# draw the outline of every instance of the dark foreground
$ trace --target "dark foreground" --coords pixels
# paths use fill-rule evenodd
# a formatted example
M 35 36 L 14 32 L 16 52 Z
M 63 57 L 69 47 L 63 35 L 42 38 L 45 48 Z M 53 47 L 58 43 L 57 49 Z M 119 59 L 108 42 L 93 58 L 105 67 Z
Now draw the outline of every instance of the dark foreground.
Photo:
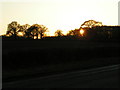
M 69 75 L 64 77 L 57 77 L 42 79 L 40 78 L 45 77 L 52 75 L 56 75 L 57 74 L 61 76 L 62 73 L 74 72 L 84 70 L 90 70 L 93 68 L 97 68 L 107 66 L 117 65 L 120 64 L 120 57 L 119 53 L 120 49 L 120 45 L 119 42 L 93 42 L 89 41 L 71 40 L 64 40 L 54 41 L 47 40 L 49 41 L 35 40 L 30 41 L 28 40 L 16 41 L 12 40 L 14 41 L 3 41 L 3 45 L 2 49 L 3 53 L 2 58 L 3 56 L 3 87 L 5 88 L 9 87 L 13 88 L 14 85 L 17 88 L 21 87 L 32 88 L 38 87 L 43 88 L 47 87 L 49 88 L 54 87 L 52 88 L 59 87 L 94 87 L 109 87 L 107 86 L 114 87 L 118 87 L 118 82 L 117 84 L 118 76 L 118 70 L 114 70 L 110 71 L 105 70 L 105 72 L 99 73 L 95 71 L 95 73 L 93 72 L 88 73 L 81 76 L 81 72 L 73 75 Z M 23 82 L 25 81 L 26 83 Z M 101 83 L 104 82 L 103 84 Z M 97 85 L 92 85 L 95 84 Z
M 6 88 L 8 89 L 9 88 L 15 89 L 18 88 L 42 88 L 40 89 L 46 88 L 45 90 L 48 88 L 49 88 L 48 90 L 51 88 L 120 88 L 119 85 L 120 83 L 119 82 L 120 78 L 119 80 L 119 75 L 120 65 L 114 65 L 110 66 L 100 67 L 99 68 L 84 70 L 80 71 L 72 72 L 61 74 L 53 75 L 44 77 L 40 77 L 26 80 L 12 81 L 14 82 L 3 83 L 3 90 Z

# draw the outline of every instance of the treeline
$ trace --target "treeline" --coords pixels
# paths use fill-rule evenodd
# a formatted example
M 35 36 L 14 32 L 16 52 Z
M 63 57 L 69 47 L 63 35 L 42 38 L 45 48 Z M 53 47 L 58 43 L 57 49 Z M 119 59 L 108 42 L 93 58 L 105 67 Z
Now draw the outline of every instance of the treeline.
M 88 39 L 92 39 L 103 40 L 117 40 L 118 42 L 120 35 L 120 26 L 95 26 L 97 27 L 88 28 L 84 28 L 85 31 L 84 36 L 85 37 Z
M 45 27 L 47 26 L 37 24 L 33 24 L 31 27 L 29 24 L 21 25 L 17 23 L 19 22 L 14 21 L 12 22 L 9 24 L 8 23 L 7 33 L 6 31 L 6 36 L 11 37 L 15 38 L 14 39 L 18 37 L 30 38 L 37 39 L 42 38 L 45 34 L 45 32 L 49 29 Z
M 65 38 L 69 39 L 74 38 L 78 38 L 85 39 L 90 40 L 88 39 L 101 40 L 110 40 L 112 39 L 117 40 L 119 39 L 120 31 L 120 26 L 108 26 L 102 25 L 102 22 L 98 22 L 94 20 L 90 20 L 86 21 L 81 25 L 79 29 L 71 30 L 65 35 L 64 35 L 62 30 L 58 30 L 54 33 L 57 39 L 58 37 L 60 39 Z M 5 36 L 4 37 L 12 38 L 14 39 L 21 38 L 26 39 L 24 38 L 31 39 L 42 39 L 47 36 L 46 33 L 47 31 L 48 33 L 48 28 L 46 26 L 37 24 L 29 25 L 30 24 L 20 25 L 18 22 L 14 21 L 9 24 L 8 25 L 7 31 Z M 48 37 L 49 38 L 54 38 L 52 37 Z

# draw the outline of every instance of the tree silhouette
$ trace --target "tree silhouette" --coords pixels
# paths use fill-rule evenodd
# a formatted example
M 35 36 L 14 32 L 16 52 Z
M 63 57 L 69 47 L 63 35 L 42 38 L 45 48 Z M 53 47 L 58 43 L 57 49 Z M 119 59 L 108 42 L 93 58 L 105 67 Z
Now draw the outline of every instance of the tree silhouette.
M 30 37 L 35 38 L 35 36 L 37 40 L 39 37 L 42 39 L 45 33 L 45 32 L 49 29 L 44 26 L 45 25 L 34 24 L 29 28 L 27 29 L 26 34 Z
M 31 27 L 30 26 L 29 24 L 24 24 L 26 25 L 22 25 L 18 28 L 20 28 L 18 32 L 19 34 L 19 32 L 23 34 L 24 38 L 25 37 L 29 36 L 27 34 L 27 29 Z
M 70 30 L 67 34 L 67 36 L 74 36 L 74 30 Z
M 55 32 L 55 36 L 59 36 L 57 37 L 63 36 L 63 32 L 62 34 L 63 31 L 62 30 L 58 30 Z
M 15 39 L 17 35 L 17 33 L 19 30 L 20 24 L 19 24 L 15 21 L 14 21 L 9 24 L 8 25 L 6 34 L 10 36 L 13 36 Z
M 74 29 L 76 30 L 70 30 L 67 34 L 67 36 L 79 36 L 80 34 L 79 29 Z
M 89 21 L 85 21 L 81 26 L 82 28 L 86 27 L 91 28 L 97 26 L 102 26 L 102 22 L 98 22 L 94 20 L 87 20 Z

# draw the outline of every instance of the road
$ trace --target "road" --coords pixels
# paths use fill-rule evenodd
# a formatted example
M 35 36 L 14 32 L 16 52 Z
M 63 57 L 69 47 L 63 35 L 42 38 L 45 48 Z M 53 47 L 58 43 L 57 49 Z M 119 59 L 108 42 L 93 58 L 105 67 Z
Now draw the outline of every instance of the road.
M 33 79 L 34 78 L 26 80 L 22 80 L 11 82 L 9 82 L 3 83 L 3 88 L 119 88 L 119 73 L 120 69 L 119 67 L 120 65 L 111 65 L 113 66 L 108 66 L 92 69 L 80 71 L 71 72 L 67 73 L 54 75 L 42 77 L 37 78 L 37 77 Z

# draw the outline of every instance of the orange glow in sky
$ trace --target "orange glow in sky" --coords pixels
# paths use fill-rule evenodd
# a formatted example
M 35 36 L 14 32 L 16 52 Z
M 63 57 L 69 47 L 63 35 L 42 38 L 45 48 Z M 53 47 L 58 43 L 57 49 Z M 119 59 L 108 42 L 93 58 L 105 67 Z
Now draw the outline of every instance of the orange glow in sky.
M 25 24 L 31 24 L 29 25 L 36 24 L 40 24 L 45 25 L 49 30 L 49 34 L 47 35 L 54 35 L 54 32 L 58 30 L 62 30 L 65 35 L 69 30 L 73 30 L 76 28 L 80 28 L 81 24 L 88 20 L 92 20 L 99 21 L 103 23 L 103 25 L 118 25 L 118 1 L 120 0 L 3 0 L 1 1 L 0 2 L 0 34 L 2 34 L 6 33 L 7 27 L 7 25 L 13 21 L 17 21 L 18 23 L 22 25 Z

